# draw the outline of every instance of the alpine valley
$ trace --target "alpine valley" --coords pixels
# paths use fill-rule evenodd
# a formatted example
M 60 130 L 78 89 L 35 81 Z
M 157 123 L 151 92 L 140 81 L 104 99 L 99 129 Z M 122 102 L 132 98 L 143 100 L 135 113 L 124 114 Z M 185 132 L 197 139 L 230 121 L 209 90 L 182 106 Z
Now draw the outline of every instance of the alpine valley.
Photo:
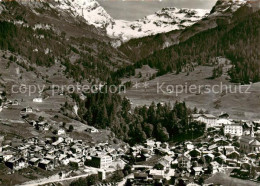
M 0 185 L 95 185 L 103 183 L 109 185 L 122 185 L 134 177 L 142 185 L 181 185 L 186 182 L 192 185 L 215 184 L 258 185 L 260 179 L 259 154 L 249 153 L 250 149 L 259 149 L 260 123 L 260 0 L 218 0 L 210 10 L 167 7 L 134 21 L 113 19 L 96 0 L 0 0 Z M 248 148 L 244 144 L 240 150 L 239 138 L 224 134 L 226 125 L 232 123 L 245 131 L 239 133 L 243 143 L 248 141 L 255 146 Z M 189 162 L 192 168 L 182 167 L 185 162 Z M 238 152 L 248 153 L 240 156 Z M 230 176 L 236 177 L 234 183 Z M 212 125 L 208 121 L 215 121 Z

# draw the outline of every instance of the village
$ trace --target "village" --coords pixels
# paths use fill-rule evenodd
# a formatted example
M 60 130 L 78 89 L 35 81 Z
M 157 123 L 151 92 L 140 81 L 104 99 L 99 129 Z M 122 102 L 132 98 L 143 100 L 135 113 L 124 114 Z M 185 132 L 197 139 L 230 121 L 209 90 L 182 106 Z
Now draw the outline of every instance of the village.
M 128 167 L 127 173 L 120 176 L 118 183 L 129 185 L 149 185 L 153 184 L 166 185 L 210 185 L 207 180 L 218 173 L 226 174 L 232 177 L 251 181 L 257 183 L 260 179 L 260 143 L 259 139 L 260 131 L 260 121 L 234 120 L 230 119 L 228 114 L 223 114 L 217 117 L 210 114 L 193 114 L 190 119 L 206 123 L 206 130 L 204 136 L 194 140 L 176 143 L 170 143 L 157 141 L 153 139 L 148 139 L 145 143 L 136 145 L 131 147 L 127 144 L 122 144 L 119 146 L 114 146 L 108 143 L 104 143 L 90 144 L 83 140 L 72 139 L 69 134 L 73 127 L 66 127 L 62 124 L 55 128 L 41 117 L 35 120 L 28 116 L 33 112 L 33 108 L 25 107 L 20 113 L 25 122 L 36 130 L 41 132 L 52 130 L 54 137 L 35 137 L 21 139 L 20 143 L 10 143 L 5 140 L 5 135 L 0 135 L 0 162 L 10 170 L 8 174 L 12 174 L 18 171 L 31 167 L 36 167 L 45 171 L 53 171 L 60 176 L 60 181 L 73 175 L 98 175 L 99 181 L 105 180 L 119 170 L 124 170 Z M 13 101 L 6 99 L 4 91 L 1 94 L 1 111 L 9 105 L 13 105 L 20 104 L 15 100 Z M 99 130 L 93 127 L 89 127 L 86 132 L 98 134 Z M 34 102 L 42 102 L 42 99 L 35 99 Z

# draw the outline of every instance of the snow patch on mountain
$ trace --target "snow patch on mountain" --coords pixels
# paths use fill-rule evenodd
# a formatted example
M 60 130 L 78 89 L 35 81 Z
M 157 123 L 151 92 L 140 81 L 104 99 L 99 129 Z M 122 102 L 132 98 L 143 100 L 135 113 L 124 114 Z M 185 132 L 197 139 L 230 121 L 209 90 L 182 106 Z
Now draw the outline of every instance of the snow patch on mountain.
M 160 33 L 169 32 L 173 30 L 177 30 L 186 28 L 186 27 L 190 26 L 200 20 L 208 14 L 210 10 L 194 9 L 185 9 L 169 8 L 165 8 L 152 15 L 146 16 L 145 18 L 134 21 L 115 20 L 112 24 L 108 25 L 106 29 L 107 33 L 110 37 L 119 38 L 124 41 L 129 40 L 133 38 L 138 38 L 146 36 L 153 35 Z

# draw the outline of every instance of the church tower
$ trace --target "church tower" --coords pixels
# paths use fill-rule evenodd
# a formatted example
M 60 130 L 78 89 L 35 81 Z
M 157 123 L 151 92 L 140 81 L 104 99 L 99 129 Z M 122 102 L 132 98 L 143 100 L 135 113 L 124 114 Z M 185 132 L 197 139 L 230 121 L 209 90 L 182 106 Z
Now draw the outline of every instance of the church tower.
M 250 134 L 251 137 L 254 137 L 254 132 L 253 125 L 251 125 L 251 129 Z

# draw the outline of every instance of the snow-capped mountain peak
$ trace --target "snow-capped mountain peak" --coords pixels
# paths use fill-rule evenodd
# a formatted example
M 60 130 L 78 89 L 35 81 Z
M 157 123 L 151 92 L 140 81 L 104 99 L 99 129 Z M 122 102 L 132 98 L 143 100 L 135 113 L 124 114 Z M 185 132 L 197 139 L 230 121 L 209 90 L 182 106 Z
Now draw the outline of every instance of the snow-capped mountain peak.
M 180 9 L 172 7 L 173 8 L 164 8 L 154 14 L 150 15 L 138 20 L 134 21 L 115 20 L 113 24 L 112 24 L 107 27 L 107 32 L 110 37 L 120 38 L 124 41 L 134 38 L 138 38 L 150 35 L 154 35 L 159 33 L 168 32 L 173 30 L 177 30 L 186 28 L 186 27 L 190 26 L 200 20 L 209 13 L 209 10 L 195 9 Z
M 95 0 L 49 0 L 48 2 L 51 8 L 55 8 L 62 12 L 68 12 L 76 18 L 81 16 L 85 20 L 87 24 L 92 25 L 98 28 L 102 28 L 105 32 L 106 30 L 108 36 L 112 38 L 119 39 L 122 41 L 127 41 L 134 38 L 139 38 L 160 33 L 169 32 L 173 30 L 178 30 L 183 29 L 195 23 L 204 17 L 209 13 L 209 10 L 193 9 L 164 8 L 161 10 L 151 15 L 149 15 L 141 19 L 134 21 L 117 20 L 113 19 L 99 3 Z M 34 0 L 30 1 L 17 1 L 33 8 L 41 8 L 47 1 L 41 0 Z M 0 10 L 1 13 L 1 7 Z
M 95 0 L 65 0 L 61 1 L 57 0 L 55 1 L 58 2 L 58 8 L 65 10 L 70 11 L 75 15 L 73 16 L 81 16 L 85 19 L 88 24 L 93 25 L 96 27 L 103 28 L 112 23 L 113 21 L 112 17 L 105 11 L 103 7 L 101 7 L 99 3 Z
M 242 6 L 248 2 L 248 0 L 218 0 L 216 4 L 213 8 L 210 13 L 210 16 L 214 16 L 225 13 L 225 12 L 229 12 L 232 13 L 239 9 Z
M 106 30 L 108 36 L 125 41 L 129 40 L 133 38 L 138 38 L 146 36 L 160 33 L 167 32 L 178 29 L 183 29 L 195 23 L 204 17 L 210 11 L 206 10 L 194 10 L 186 9 L 168 8 L 164 8 L 156 13 L 135 21 L 114 20 L 96 0 L 62 0 L 64 1 L 55 0 L 58 4 L 58 8 L 63 9 L 61 10 L 71 11 L 74 16 L 81 16 L 85 19 L 87 23 L 96 27 L 102 28 Z

